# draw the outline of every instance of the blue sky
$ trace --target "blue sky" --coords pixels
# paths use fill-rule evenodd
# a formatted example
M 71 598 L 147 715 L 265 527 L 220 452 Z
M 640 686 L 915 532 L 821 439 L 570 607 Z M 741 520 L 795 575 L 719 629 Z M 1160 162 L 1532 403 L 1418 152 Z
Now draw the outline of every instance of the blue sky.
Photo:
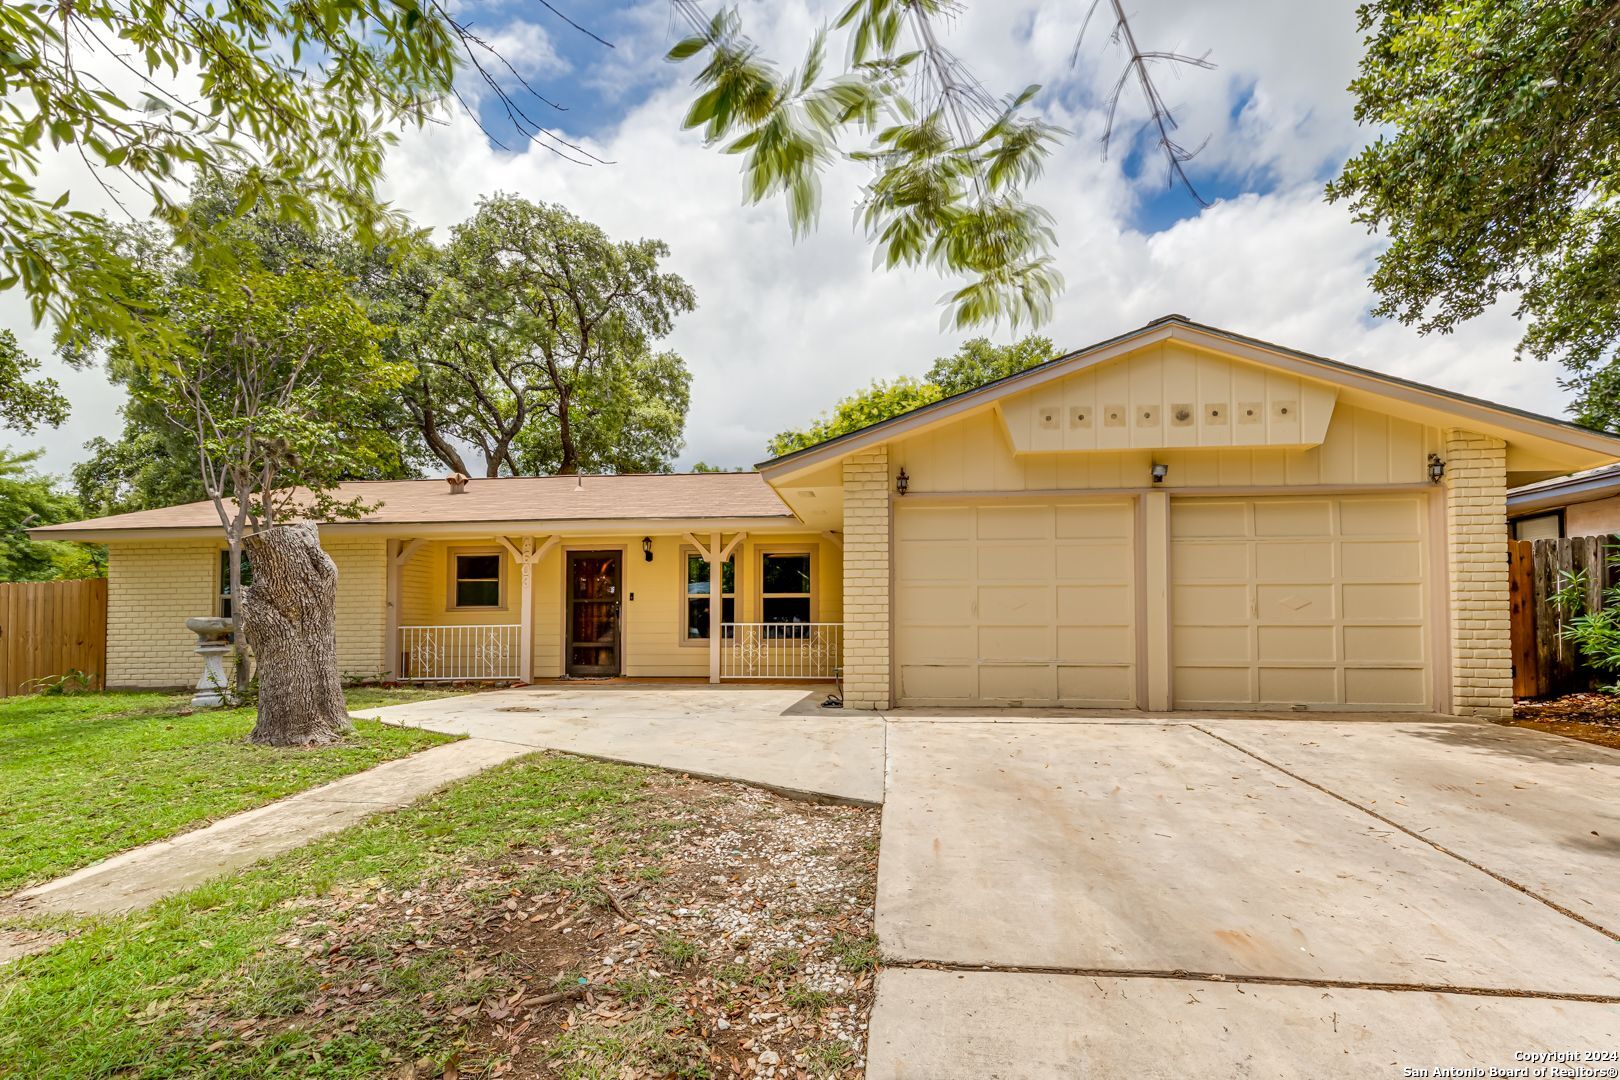
M 1449 335 L 1431 337 L 1368 315 L 1375 301 L 1366 284 L 1382 242 L 1322 197 L 1322 185 L 1370 135 L 1354 122 L 1348 91 L 1361 51 L 1353 0 L 1222 0 L 1137 0 L 1130 9 L 1142 47 L 1210 56 L 1214 70 L 1165 69 L 1160 84 L 1188 147 L 1207 143 L 1190 170 L 1207 208 L 1165 183 L 1163 165 L 1145 134 L 1146 115 L 1134 85 L 1125 89 L 1111 153 L 1101 154 L 1102 105 L 1124 59 L 1095 23 L 1076 52 L 1075 39 L 1089 0 L 966 0 L 943 37 L 997 97 L 1039 82 L 1035 109 L 1069 131 L 1030 195 L 1054 217 L 1057 265 L 1068 285 L 1043 331 L 1062 349 L 1083 346 L 1171 312 L 1360 365 L 1549 413 L 1565 407 L 1554 369 L 1512 358 L 1521 328 L 1502 304 Z M 563 205 L 620 238 L 660 237 L 671 249 L 665 266 L 693 284 L 699 304 L 660 346 L 680 352 L 694 376 L 685 450 L 678 461 L 740 465 L 760 460 L 771 434 L 802 424 L 869 380 L 918 373 L 977 333 L 1005 342 L 1028 330 L 1003 325 L 964 331 L 942 325 L 939 300 L 959 283 L 925 268 L 880 271 L 854 217 L 865 171 L 851 163 L 826 174 L 819 228 L 795 242 L 780 204 L 746 204 L 736 163 L 679 126 L 691 98 L 691 68 L 663 60 L 684 29 L 666 0 L 550 1 L 615 46 L 609 50 L 564 23 L 538 0 L 502 0 L 457 8 L 536 88 L 568 111 L 535 113 L 612 165 L 580 166 L 517 139 L 473 81 L 463 83 L 502 150 L 464 114 L 404 135 L 388 160 L 384 194 L 423 225 L 442 231 L 471 216 L 479 196 L 501 190 Z M 76 403 L 70 423 L 41 439 L 49 469 L 64 471 L 81 456 L 85 439 L 118 430 L 121 393 L 96 372 L 73 372 L 51 363 Z M 797 62 L 815 28 L 832 21 L 847 0 L 739 0 L 744 25 L 766 54 L 787 67 Z M 38 356 L 50 355 L 49 331 L 33 329 L 16 296 L 0 297 L 0 316 Z M 76 159 L 47 162 L 50 179 L 85 199 L 98 191 Z

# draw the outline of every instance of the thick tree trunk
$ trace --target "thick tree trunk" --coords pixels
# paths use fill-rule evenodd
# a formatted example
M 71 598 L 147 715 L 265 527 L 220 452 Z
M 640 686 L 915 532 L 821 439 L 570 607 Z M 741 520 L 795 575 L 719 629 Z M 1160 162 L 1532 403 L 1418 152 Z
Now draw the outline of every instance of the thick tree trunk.
M 274 527 L 246 537 L 247 554 L 253 569 L 253 583 L 245 589 L 239 605 L 240 625 L 254 654 L 259 685 L 257 724 L 248 738 L 253 742 L 279 746 L 314 746 L 336 742 L 352 729 L 344 701 L 336 653 L 335 611 L 338 574 L 333 562 L 320 547 L 315 524 L 299 523 Z

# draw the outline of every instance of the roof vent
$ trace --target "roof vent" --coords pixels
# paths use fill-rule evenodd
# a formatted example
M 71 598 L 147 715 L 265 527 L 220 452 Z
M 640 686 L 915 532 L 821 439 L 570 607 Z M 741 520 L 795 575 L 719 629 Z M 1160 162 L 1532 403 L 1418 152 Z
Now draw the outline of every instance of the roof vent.
M 451 474 L 445 477 L 450 489 L 450 494 L 460 494 L 464 493 L 470 478 L 466 475 L 458 471 Z

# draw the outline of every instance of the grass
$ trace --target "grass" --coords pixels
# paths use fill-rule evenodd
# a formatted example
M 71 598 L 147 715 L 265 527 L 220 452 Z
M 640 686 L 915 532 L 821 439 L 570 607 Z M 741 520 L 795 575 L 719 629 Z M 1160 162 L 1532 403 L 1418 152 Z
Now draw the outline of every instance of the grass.
M 154 841 L 448 740 L 448 736 L 361 720 L 349 743 L 315 750 L 283 750 L 250 745 L 243 741 L 253 724 L 252 709 L 189 710 L 189 694 L 108 692 L 71 695 L 40 695 L 0 700 L 0 844 L 0 895 L 61 875 L 118 852 Z M 347 695 L 352 710 L 439 696 L 429 691 L 356 688 Z
M 321 988 L 277 943 L 317 896 L 363 898 L 385 888 L 396 891 L 454 877 L 469 860 L 494 859 L 529 844 L 539 847 L 586 829 L 601 836 L 638 824 L 650 788 L 645 770 L 571 758 L 535 756 L 507 764 L 419 802 L 130 915 L 84 922 L 79 934 L 50 951 L 14 962 L 0 986 L 0 1076 L 355 1078 L 400 1070 L 402 1062 L 434 1061 L 435 1076 L 455 1055 L 462 1035 L 442 1012 L 426 1011 L 413 994 L 430 986 L 455 986 L 457 958 L 434 952 L 398 966 L 391 996 L 340 1029 L 323 1031 L 276 1023 L 275 1016 L 295 1013 Z M 617 1075 L 618 1063 L 631 1058 L 657 1062 L 669 1074 L 701 1077 L 706 1072 L 673 1015 L 609 1029 L 583 1025 L 555 1048 L 557 1072 L 565 1076 Z M 637 988 L 652 997 L 656 986 Z

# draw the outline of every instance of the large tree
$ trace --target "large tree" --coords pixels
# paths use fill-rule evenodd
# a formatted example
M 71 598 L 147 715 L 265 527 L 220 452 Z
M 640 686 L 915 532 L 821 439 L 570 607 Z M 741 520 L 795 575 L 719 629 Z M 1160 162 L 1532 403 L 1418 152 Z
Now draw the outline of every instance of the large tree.
M 767 450 L 774 456 L 781 456 L 860 429 L 958 393 L 966 391 L 1048 361 L 1056 355 L 1051 340 L 1034 334 L 1007 345 L 996 345 L 983 336 L 965 341 L 956 352 L 936 359 L 923 379 L 903 375 L 893 380 L 877 380 L 844 399 L 804 428 L 781 432 L 770 440 Z
M 11 330 L 0 329 L 0 426 L 10 427 L 26 432 L 32 432 L 40 425 L 58 426 L 67 418 L 68 404 L 54 379 L 29 380 L 39 366 L 39 361 L 23 352 Z
M 110 335 L 101 342 L 113 370 L 131 372 L 129 386 L 144 408 L 158 411 L 187 436 L 202 488 L 216 507 L 230 552 L 231 595 L 240 598 L 237 626 L 256 661 L 259 685 L 258 720 L 250 739 L 277 745 L 314 745 L 338 739 L 348 728 L 335 656 L 336 569 L 320 548 L 314 521 L 361 512 L 364 506 L 334 497 L 332 489 L 360 463 L 396 454 L 391 436 L 369 423 L 371 396 L 396 390 L 415 374 L 408 364 L 384 357 L 377 343 L 382 334 L 352 297 L 349 279 L 328 264 L 294 265 L 273 272 L 259 265 L 252 245 L 239 245 L 229 274 L 155 242 L 142 230 L 124 230 L 117 242 L 137 271 L 123 284 L 142 316 L 135 333 Z M 253 585 L 241 589 L 244 550 L 255 568 Z
M 450 469 L 471 473 L 460 447 L 471 446 L 484 458 L 486 475 L 664 470 L 681 447 L 690 378 L 678 354 L 655 350 L 655 343 L 670 332 L 675 317 L 695 307 L 694 293 L 679 276 L 660 270 L 669 249 L 658 240 L 619 241 L 560 207 L 498 194 L 482 200 L 473 218 L 457 227 L 426 269 L 404 268 L 402 291 L 419 295 L 413 319 L 401 329 L 407 354 L 421 373 L 405 397 L 428 447 Z
M 1610 0 L 1543 0 L 1506 3 L 1483 0 L 1372 0 L 1358 10 L 1367 48 L 1353 89 L 1358 120 L 1379 127 L 1380 135 L 1350 162 L 1329 189 L 1330 197 L 1348 202 L 1357 219 L 1391 237 L 1371 280 L 1381 299 L 1375 312 L 1416 325 L 1425 332 L 1447 332 L 1506 297 L 1529 322 L 1519 350 L 1535 358 L 1560 360 L 1581 397 L 1578 407 L 1582 421 L 1620 429 L 1620 404 L 1614 367 L 1620 332 L 1620 7 Z

